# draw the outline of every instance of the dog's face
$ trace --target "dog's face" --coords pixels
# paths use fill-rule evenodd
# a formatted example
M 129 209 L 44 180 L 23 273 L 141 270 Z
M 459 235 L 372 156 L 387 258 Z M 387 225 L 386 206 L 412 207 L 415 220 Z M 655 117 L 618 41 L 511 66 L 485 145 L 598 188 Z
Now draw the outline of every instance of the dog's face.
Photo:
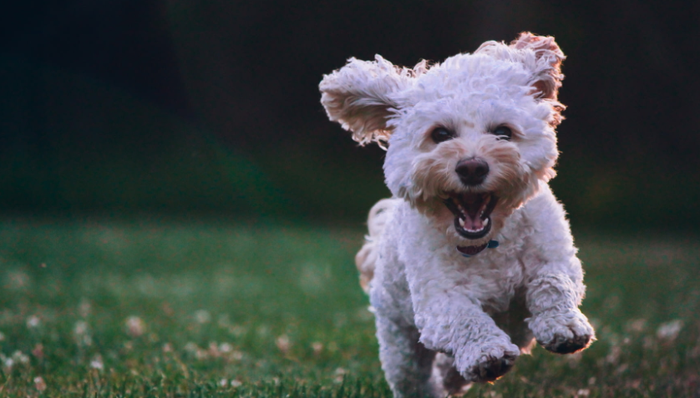
M 555 100 L 562 76 L 559 69 L 563 55 L 553 39 L 524 33 L 509 46 L 502 43 L 486 42 L 473 54 L 460 54 L 428 69 L 424 62 L 411 69 L 400 69 L 379 57 L 373 63 L 351 59 L 345 67 L 325 77 L 321 84 L 322 102 L 331 118 L 353 132 L 357 142 L 389 142 L 384 168 L 387 185 L 394 195 L 403 198 L 423 214 L 456 245 L 481 245 L 501 229 L 505 219 L 537 192 L 540 182 L 545 182 L 554 176 L 553 167 L 557 158 L 555 127 L 561 119 L 560 112 L 564 107 Z

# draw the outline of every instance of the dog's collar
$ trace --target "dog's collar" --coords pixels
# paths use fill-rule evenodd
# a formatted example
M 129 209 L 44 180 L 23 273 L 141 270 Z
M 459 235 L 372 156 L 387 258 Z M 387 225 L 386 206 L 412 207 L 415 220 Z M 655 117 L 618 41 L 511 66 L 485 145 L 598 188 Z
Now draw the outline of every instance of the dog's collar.
M 489 242 L 482 245 L 476 246 L 457 246 L 457 251 L 463 256 L 468 258 L 477 254 L 481 252 L 487 248 L 495 248 L 499 246 L 499 242 L 495 240 L 490 240 Z

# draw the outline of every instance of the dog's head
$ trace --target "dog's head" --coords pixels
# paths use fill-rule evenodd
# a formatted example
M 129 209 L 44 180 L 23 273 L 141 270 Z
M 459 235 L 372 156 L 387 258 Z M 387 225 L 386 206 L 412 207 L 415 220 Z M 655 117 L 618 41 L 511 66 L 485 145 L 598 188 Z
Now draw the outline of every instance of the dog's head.
M 411 69 L 397 67 L 379 56 L 373 62 L 350 59 L 346 66 L 324 77 L 320 85 L 323 104 L 330 118 L 352 132 L 354 139 L 363 145 L 372 142 L 388 146 L 384 168 L 387 185 L 394 195 L 402 198 L 431 219 L 433 223 L 457 244 L 479 245 L 487 241 L 504 225 L 504 220 L 536 193 L 541 185 L 556 175 L 553 169 L 558 156 L 555 131 L 564 107 L 556 99 L 562 78 L 560 66 L 564 56 L 553 38 L 523 33 L 509 45 L 497 42 L 485 42 L 474 54 L 459 54 L 430 67 L 423 61 Z

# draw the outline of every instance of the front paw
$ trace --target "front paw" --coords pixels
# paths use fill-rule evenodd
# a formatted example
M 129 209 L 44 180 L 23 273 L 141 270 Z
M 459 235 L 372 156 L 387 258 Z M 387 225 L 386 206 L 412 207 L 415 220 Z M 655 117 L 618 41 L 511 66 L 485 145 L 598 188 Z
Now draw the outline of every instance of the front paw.
M 520 352 L 518 347 L 511 343 L 484 343 L 481 345 L 475 345 L 471 347 L 471 352 L 463 356 L 463 360 L 458 362 L 458 368 L 465 379 L 474 382 L 490 382 L 497 379 L 509 371 L 513 366 Z
M 568 354 L 580 351 L 588 347 L 595 339 L 594 331 L 587 319 L 578 309 L 562 313 L 560 312 L 548 312 L 535 316 L 529 320 L 529 327 L 533 332 L 537 342 L 549 351 L 560 354 Z

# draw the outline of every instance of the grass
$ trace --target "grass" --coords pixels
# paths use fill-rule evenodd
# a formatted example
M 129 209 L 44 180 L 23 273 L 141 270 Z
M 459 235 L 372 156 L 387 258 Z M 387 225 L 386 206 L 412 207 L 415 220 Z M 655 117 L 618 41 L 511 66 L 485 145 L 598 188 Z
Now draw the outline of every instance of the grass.
M 320 227 L 236 223 L 223 220 L 87 220 L 13 219 L 0 222 L 0 396 L 105 397 L 157 396 L 172 397 L 390 397 L 379 366 L 372 317 L 358 284 L 352 258 L 362 239 L 363 230 Z M 643 237 L 594 234 L 590 232 L 577 235 L 587 273 L 588 295 L 583 308 L 596 325 L 599 340 L 585 353 L 558 357 L 537 347 L 532 356 L 521 357 L 514 370 L 494 384 L 473 387 L 466 397 L 700 397 L 700 248 L 697 237 Z

